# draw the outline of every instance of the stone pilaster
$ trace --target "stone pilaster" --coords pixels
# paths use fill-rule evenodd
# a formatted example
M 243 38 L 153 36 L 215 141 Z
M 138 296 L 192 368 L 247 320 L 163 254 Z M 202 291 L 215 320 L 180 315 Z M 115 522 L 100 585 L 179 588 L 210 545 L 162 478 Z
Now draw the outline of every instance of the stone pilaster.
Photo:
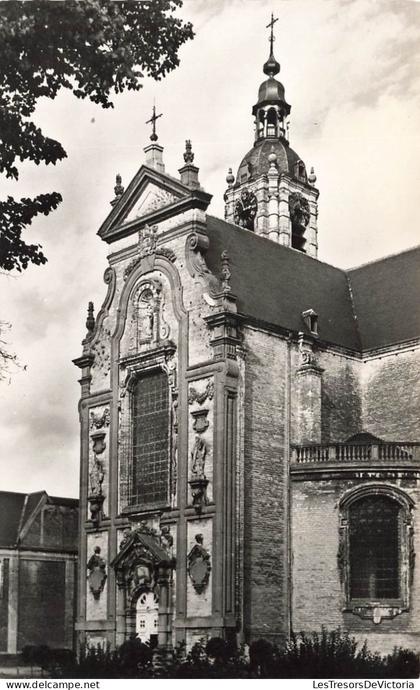
M 289 188 L 286 179 L 282 177 L 279 186 L 279 243 L 287 246 L 291 246 L 291 223 L 289 209 Z
M 308 338 L 302 333 L 299 336 L 300 365 L 297 370 L 296 375 L 297 391 L 298 413 L 298 437 L 297 442 L 301 444 L 317 444 L 321 443 L 321 395 L 322 377 L 323 369 L 318 365 L 314 351 L 314 341 Z
M 9 562 L 9 586 L 8 609 L 8 623 L 7 652 L 10 654 L 17 654 L 18 634 L 18 605 L 19 593 L 18 589 L 19 585 L 19 561 L 17 553 L 15 556 L 11 556 Z
M 269 158 L 272 156 L 268 173 L 268 238 L 278 243 L 279 235 L 279 194 L 278 190 L 279 176 L 276 164 L 276 158 L 275 154 L 270 154 Z

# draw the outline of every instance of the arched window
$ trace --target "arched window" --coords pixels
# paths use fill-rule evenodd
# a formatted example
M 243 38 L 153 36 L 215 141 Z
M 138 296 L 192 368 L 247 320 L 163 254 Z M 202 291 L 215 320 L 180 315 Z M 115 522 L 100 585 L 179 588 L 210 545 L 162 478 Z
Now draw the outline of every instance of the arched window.
M 273 137 L 277 136 L 277 114 L 275 109 L 271 107 L 268 111 L 267 116 L 267 135 L 268 137 L 273 136 Z
M 400 548 L 400 516 L 401 506 L 394 500 L 387 496 L 373 495 L 359 499 L 351 505 L 349 511 L 350 599 L 387 600 L 400 598 L 400 582 L 399 577 L 401 565 Z
M 132 395 L 132 425 L 133 440 L 132 451 L 131 504 L 144 506 L 165 504 L 168 500 L 169 472 L 169 418 L 170 412 L 168 379 L 166 374 L 160 370 L 155 370 L 141 376 L 134 384 Z
M 413 499 L 398 487 L 379 483 L 368 483 L 356 487 L 347 492 L 340 501 L 340 532 L 338 558 L 339 571 L 345 597 L 345 610 L 350 611 L 364 618 L 369 618 L 379 624 L 383 618 L 391 618 L 409 609 L 410 591 L 414 566 L 414 547 L 412 513 Z

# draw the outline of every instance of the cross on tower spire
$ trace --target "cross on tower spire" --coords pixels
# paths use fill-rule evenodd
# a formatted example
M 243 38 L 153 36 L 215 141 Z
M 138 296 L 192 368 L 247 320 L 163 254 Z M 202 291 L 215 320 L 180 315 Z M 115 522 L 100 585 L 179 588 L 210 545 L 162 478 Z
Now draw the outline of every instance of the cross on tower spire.
M 158 136 L 156 133 L 156 123 L 157 119 L 163 115 L 163 113 L 156 115 L 156 109 L 154 104 L 151 118 L 147 121 L 146 120 L 146 124 L 152 124 L 152 133 L 149 138 L 153 141 L 157 141 L 158 140 Z
M 280 70 L 280 65 L 276 60 L 273 53 L 273 44 L 275 39 L 274 34 L 274 25 L 278 20 L 278 18 L 274 18 L 274 14 L 271 12 L 271 20 L 266 28 L 271 28 L 269 42 L 270 40 L 270 54 L 268 60 L 264 65 L 263 70 L 269 77 L 274 77 Z
M 273 53 L 273 43 L 275 39 L 273 30 L 275 22 L 277 22 L 279 18 L 274 18 L 274 16 L 272 12 L 271 15 L 271 20 L 267 26 L 266 25 L 266 29 L 271 27 L 270 42 L 270 52 Z

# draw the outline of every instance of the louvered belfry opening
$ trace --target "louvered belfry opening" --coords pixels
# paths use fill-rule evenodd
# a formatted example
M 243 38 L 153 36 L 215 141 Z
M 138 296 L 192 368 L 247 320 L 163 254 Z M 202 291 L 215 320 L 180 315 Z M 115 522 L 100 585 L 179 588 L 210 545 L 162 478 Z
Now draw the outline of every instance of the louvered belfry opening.
M 350 580 L 350 599 L 388 600 L 400 598 L 399 568 L 400 558 L 399 520 L 400 506 L 389 497 L 376 495 L 364 497 L 356 502 L 351 506 L 349 514 Z
M 133 394 L 132 420 L 133 424 L 133 441 L 132 488 L 130 500 L 131 505 L 144 505 L 165 504 L 168 499 L 169 469 L 169 389 L 167 375 L 162 371 L 154 371 L 139 378 L 134 387 Z

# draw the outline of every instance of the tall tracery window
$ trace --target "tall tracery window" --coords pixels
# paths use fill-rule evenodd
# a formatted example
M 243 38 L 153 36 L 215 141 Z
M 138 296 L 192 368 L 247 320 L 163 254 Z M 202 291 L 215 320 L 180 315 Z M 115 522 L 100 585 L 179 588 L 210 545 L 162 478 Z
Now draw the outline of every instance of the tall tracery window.
M 133 431 L 131 499 L 130 503 L 137 505 L 150 505 L 167 503 L 168 497 L 169 475 L 169 416 L 170 412 L 168 379 L 165 373 L 159 369 L 141 376 L 135 383 L 132 396 L 132 415 Z
M 401 552 L 400 543 L 400 518 L 401 506 L 392 498 L 382 495 L 370 495 L 355 501 L 349 508 L 349 531 L 350 599 L 384 600 L 398 599 L 400 595 L 400 556 Z

